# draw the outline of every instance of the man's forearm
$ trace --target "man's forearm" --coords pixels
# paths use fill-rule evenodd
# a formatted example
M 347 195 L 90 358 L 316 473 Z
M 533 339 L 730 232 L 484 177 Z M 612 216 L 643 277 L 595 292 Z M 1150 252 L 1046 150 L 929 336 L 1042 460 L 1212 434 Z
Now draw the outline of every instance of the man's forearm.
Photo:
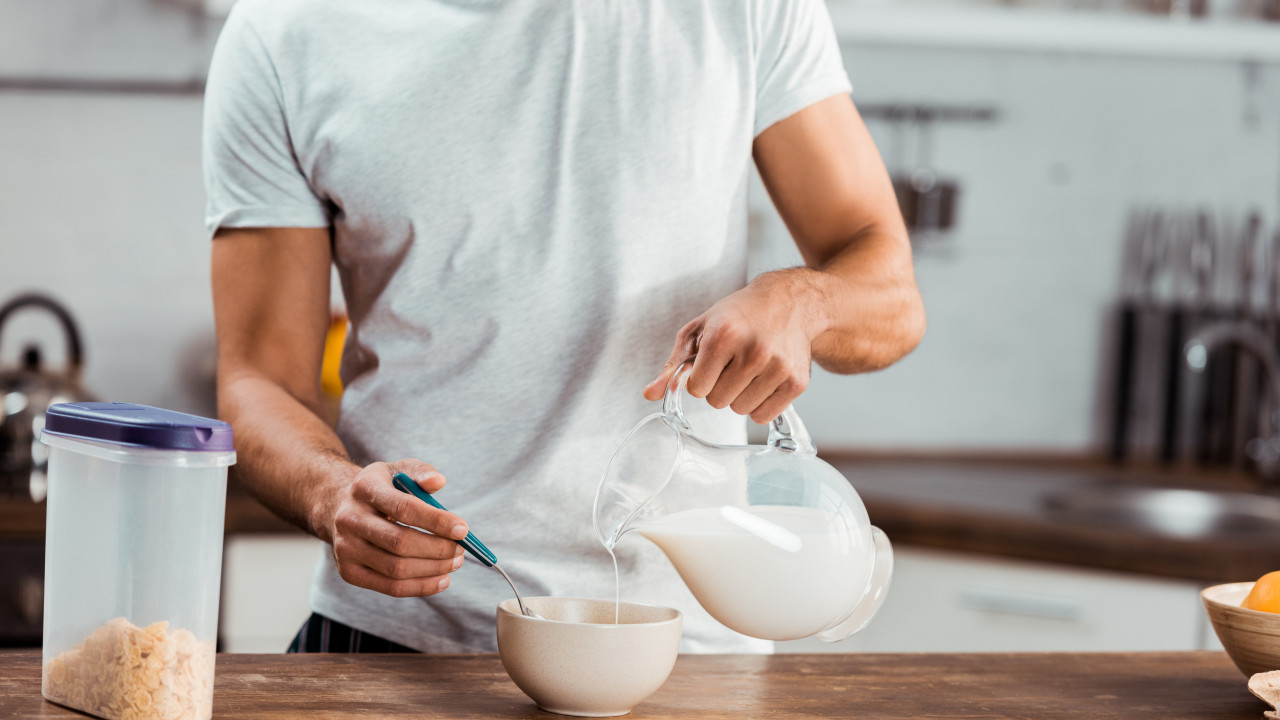
M 239 461 L 233 468 L 236 479 L 256 498 L 281 517 L 327 542 L 331 542 L 331 520 L 338 490 L 358 474 L 361 468 L 352 462 L 334 431 L 312 410 L 264 375 L 247 371 L 223 373 L 219 378 L 219 415 L 234 426 Z
M 875 370 L 891 365 L 916 347 L 925 330 L 924 308 L 914 280 L 909 247 L 904 239 L 877 229 L 868 229 L 818 268 L 802 268 L 780 271 L 796 301 L 809 307 L 813 324 L 812 358 L 822 367 L 832 372 L 847 374 Z M 756 280 L 767 280 L 767 275 Z

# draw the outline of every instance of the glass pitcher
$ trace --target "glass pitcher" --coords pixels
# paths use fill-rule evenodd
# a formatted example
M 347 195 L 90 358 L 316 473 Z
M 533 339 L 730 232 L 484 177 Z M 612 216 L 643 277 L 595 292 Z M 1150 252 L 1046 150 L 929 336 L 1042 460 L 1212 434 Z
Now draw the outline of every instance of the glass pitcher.
M 744 635 L 778 641 L 814 636 L 831 643 L 863 630 L 884 601 L 892 574 L 894 554 L 886 534 L 871 525 L 860 497 L 839 471 L 817 457 L 815 448 L 797 413 L 790 406 L 770 424 L 766 445 L 719 445 L 703 441 L 692 432 L 681 407 L 690 363 L 686 362 L 668 384 L 661 412 L 644 418 L 628 435 L 613 456 L 597 490 L 593 511 L 594 528 L 601 542 L 610 550 L 628 533 L 635 532 L 660 546 L 700 604 L 721 623 Z

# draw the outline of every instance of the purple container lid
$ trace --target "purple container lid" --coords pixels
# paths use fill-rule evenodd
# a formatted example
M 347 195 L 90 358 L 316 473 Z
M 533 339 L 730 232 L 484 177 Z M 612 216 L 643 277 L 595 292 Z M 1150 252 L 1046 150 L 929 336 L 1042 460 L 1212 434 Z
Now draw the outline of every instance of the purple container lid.
M 76 402 L 51 405 L 46 412 L 44 432 L 63 437 L 153 449 L 210 452 L 234 451 L 232 428 L 227 422 L 143 405 L 114 402 Z

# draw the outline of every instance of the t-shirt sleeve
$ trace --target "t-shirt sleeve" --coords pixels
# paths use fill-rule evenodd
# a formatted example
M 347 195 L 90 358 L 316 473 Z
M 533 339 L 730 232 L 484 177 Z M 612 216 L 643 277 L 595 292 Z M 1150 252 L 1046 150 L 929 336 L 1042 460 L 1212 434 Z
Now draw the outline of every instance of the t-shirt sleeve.
M 824 0 L 760 0 L 755 21 L 758 40 L 756 58 L 756 108 L 754 132 L 757 136 L 771 125 L 823 99 L 852 91 L 829 13 Z
M 297 160 L 290 135 L 284 98 L 276 69 L 260 37 L 236 9 L 232 11 L 216 45 L 209 71 L 205 95 L 203 133 L 203 164 L 207 201 L 205 224 L 210 236 L 220 227 L 328 227 L 331 218 L 325 202 L 314 193 Z

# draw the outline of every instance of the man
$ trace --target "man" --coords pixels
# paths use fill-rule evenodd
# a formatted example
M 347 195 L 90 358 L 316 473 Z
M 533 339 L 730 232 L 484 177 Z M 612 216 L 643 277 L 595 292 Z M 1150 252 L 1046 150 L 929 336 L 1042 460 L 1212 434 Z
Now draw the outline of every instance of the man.
M 239 479 L 272 510 L 333 545 L 316 570 L 310 600 L 314 613 L 295 642 L 296 650 L 405 649 L 438 652 L 492 651 L 494 605 L 510 595 L 500 575 L 463 559 L 454 539 L 473 528 L 527 594 L 613 597 L 613 566 L 591 531 L 591 499 L 613 449 L 659 397 L 679 361 L 696 356 L 687 388 L 710 405 L 692 418 L 701 435 L 742 442 L 745 416 L 766 423 L 804 390 L 812 361 L 840 374 L 883 368 L 914 348 L 925 326 L 905 233 L 884 167 L 854 107 L 829 17 L 820 0 L 241 0 L 226 24 L 210 72 L 205 115 L 205 155 L 219 356 L 219 409 L 236 429 Z M 639 541 L 620 546 L 622 599 L 673 605 L 685 612 L 685 651 L 768 651 L 769 644 L 733 634 L 702 612 L 657 549 Z M 807 265 L 764 275 L 746 285 L 746 182 L 753 158 Z M 318 378 L 328 313 L 330 264 L 337 267 L 352 324 L 341 367 L 346 387 L 336 431 L 323 422 Z M 393 472 L 404 471 L 456 512 L 438 512 L 391 487 Z

